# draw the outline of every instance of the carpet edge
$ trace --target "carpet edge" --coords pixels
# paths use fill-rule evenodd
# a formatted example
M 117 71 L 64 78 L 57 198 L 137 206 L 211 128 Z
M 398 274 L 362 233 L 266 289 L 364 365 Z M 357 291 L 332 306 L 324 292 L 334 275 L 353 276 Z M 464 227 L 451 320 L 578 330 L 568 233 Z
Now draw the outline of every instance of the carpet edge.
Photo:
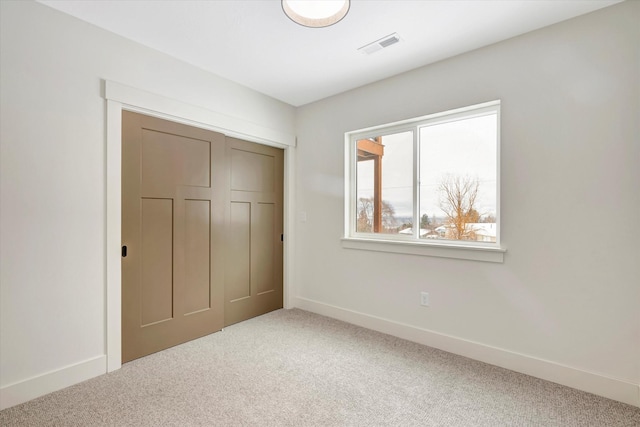
M 640 408 L 640 385 L 598 374 L 527 355 L 444 334 L 351 310 L 302 297 L 296 297 L 294 307 L 404 339 L 514 371 L 635 406 Z

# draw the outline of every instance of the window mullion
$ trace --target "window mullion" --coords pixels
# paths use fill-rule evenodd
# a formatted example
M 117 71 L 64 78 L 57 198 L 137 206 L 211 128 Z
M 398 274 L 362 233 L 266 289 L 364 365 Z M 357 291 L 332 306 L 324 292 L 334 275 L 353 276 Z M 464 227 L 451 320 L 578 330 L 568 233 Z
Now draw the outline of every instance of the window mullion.
M 413 128 L 413 235 L 414 239 L 419 240 L 420 236 L 419 195 L 420 185 L 419 162 L 419 151 L 418 130 L 417 126 Z

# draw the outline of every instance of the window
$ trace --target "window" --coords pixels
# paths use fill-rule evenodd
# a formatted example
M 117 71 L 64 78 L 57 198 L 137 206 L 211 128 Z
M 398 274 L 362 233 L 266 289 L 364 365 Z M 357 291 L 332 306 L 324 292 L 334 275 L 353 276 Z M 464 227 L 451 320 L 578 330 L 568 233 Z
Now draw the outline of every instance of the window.
M 499 235 L 499 148 L 500 102 L 491 102 L 396 123 L 347 133 L 346 172 L 347 176 L 345 240 L 365 240 L 371 242 L 387 242 L 429 246 L 497 250 L 501 253 Z

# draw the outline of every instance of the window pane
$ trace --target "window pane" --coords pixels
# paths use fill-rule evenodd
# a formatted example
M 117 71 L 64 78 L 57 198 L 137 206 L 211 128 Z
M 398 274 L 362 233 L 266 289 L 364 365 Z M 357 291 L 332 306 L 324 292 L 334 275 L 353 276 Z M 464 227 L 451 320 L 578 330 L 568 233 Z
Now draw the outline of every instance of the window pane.
M 407 131 L 400 133 L 365 139 L 357 140 L 356 223 L 356 232 L 375 233 L 410 234 L 413 212 L 413 131 Z
M 420 159 L 419 163 L 420 183 L 420 237 L 430 239 L 463 240 L 485 242 L 496 242 L 497 191 L 497 114 L 492 114 L 421 127 L 419 131 L 420 143 Z

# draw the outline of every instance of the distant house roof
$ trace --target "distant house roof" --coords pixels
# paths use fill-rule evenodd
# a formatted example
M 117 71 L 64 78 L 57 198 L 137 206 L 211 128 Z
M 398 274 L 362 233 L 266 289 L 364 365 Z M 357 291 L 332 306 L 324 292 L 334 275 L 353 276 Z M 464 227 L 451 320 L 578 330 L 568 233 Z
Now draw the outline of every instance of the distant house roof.
M 472 231 L 479 235 L 493 237 L 497 237 L 497 230 L 496 223 L 466 223 L 465 226 L 466 231 Z M 445 232 L 450 226 L 443 225 L 438 227 L 433 231 L 441 232 Z
M 407 228 L 400 231 L 399 234 L 412 235 L 413 233 L 413 229 L 411 228 Z M 426 236 L 431 231 L 421 228 L 420 229 L 420 237 Z
M 496 223 L 470 223 L 466 224 L 466 229 L 472 230 L 478 235 L 493 237 L 497 237 L 497 230 Z

